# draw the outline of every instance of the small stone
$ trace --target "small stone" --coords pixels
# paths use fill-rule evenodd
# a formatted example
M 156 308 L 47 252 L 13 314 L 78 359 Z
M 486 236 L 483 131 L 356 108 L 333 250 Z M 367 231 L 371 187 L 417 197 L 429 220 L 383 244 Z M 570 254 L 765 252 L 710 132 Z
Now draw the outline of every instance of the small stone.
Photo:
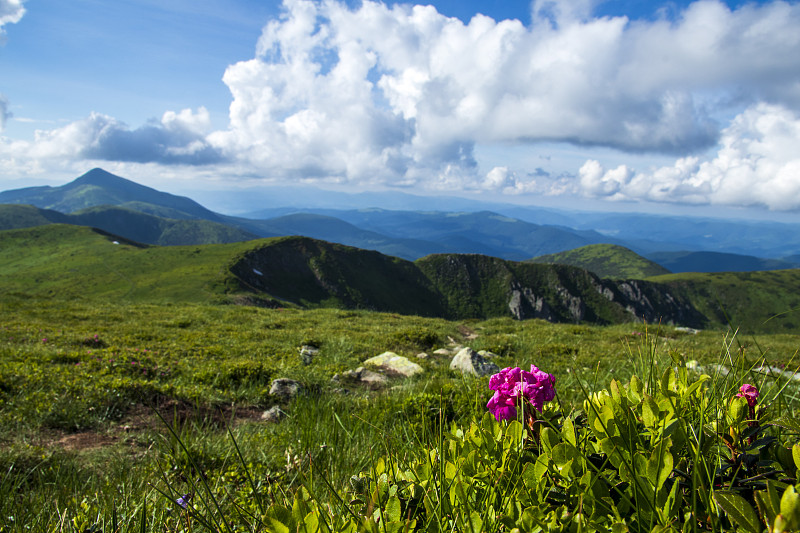
M 481 350 L 477 352 L 479 353 L 477 354 L 490 358 L 498 357 L 498 355 L 490 351 L 485 350 Z
M 261 415 L 261 420 L 267 422 L 276 423 L 285 417 L 286 417 L 286 413 L 277 406 L 273 406 L 273 407 L 266 411 Z
M 269 394 L 278 397 L 282 400 L 288 400 L 292 398 L 302 391 L 303 387 L 300 382 L 287 378 L 279 378 L 274 380 L 273 380 Z
M 442 355 L 447 356 L 452 355 L 453 352 L 449 349 L 445 348 L 440 348 L 432 352 L 435 355 Z
M 417 359 L 426 359 L 429 357 L 427 353 L 423 352 L 419 353 L 416 356 Z
M 301 359 L 304 365 L 309 365 L 313 362 L 313 358 L 319 354 L 319 350 L 317 347 L 309 345 L 304 345 L 300 347 L 300 353 Z

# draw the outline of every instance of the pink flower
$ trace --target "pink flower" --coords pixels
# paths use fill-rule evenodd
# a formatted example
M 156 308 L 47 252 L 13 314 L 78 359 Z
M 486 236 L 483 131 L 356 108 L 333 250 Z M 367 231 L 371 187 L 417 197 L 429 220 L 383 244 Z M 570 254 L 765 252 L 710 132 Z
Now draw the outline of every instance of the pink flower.
M 736 397 L 742 397 L 746 399 L 748 406 L 752 408 L 756 405 L 759 392 L 756 387 L 750 384 L 745 384 L 740 388 L 740 392 L 736 394 Z
M 538 369 L 535 365 L 531 365 L 531 371 L 525 371 L 518 367 L 509 367 L 502 370 L 490 378 L 490 389 L 495 390 L 494 394 L 487 404 L 487 408 L 495 417 L 498 421 L 516 418 L 517 407 L 521 401 L 528 401 L 536 410 L 541 411 L 545 402 L 550 401 L 555 398 L 555 380 L 554 376 Z

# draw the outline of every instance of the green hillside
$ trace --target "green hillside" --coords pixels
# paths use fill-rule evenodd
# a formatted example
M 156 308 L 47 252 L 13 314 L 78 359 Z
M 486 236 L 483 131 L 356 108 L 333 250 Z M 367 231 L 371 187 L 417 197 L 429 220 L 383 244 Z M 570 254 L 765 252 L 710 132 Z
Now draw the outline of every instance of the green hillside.
M 109 206 L 99 206 L 78 211 L 69 215 L 71 223 L 93 227 L 143 243 L 169 246 L 177 245 L 215 244 L 245 241 L 257 238 L 254 234 L 221 223 L 205 220 L 174 219 L 151 215 L 140 211 L 123 207 Z
M 632 279 L 642 279 L 653 276 L 668 274 L 669 270 L 658 264 L 637 254 L 629 249 L 621 246 L 609 244 L 594 244 L 562 252 L 540 256 L 532 259 L 529 262 L 538 263 L 572 265 L 588 270 L 603 278 Z
M 115 244 L 115 237 L 97 230 L 73 226 L 54 225 L 0 232 L 0 287 L 3 293 L 21 293 L 35 296 L 132 301 L 180 301 L 203 302 L 238 301 L 275 306 L 275 299 L 286 305 L 378 310 L 426 316 L 461 318 L 512 316 L 519 319 L 540 318 L 552 321 L 611 323 L 641 319 L 697 326 L 705 321 L 687 302 L 652 283 L 602 280 L 584 270 L 571 267 L 516 263 L 479 255 L 436 255 L 414 263 L 368 251 L 301 237 L 284 237 L 224 245 L 161 247 L 138 245 L 130 242 Z
M 56 211 L 40 209 L 30 205 L 16 204 L 0 204 L 0 230 L 15 229 L 25 228 L 55 223 L 70 223 L 68 216 Z
M 768 259 L 746 255 L 703 251 L 696 252 L 688 251 L 680 251 L 678 252 L 660 252 L 648 254 L 648 257 L 673 273 L 690 272 L 746 272 L 772 270 L 781 270 L 795 268 L 799 265 L 786 259 Z
M 665 285 L 686 296 L 702 314 L 714 323 L 722 325 L 729 323 L 746 333 L 759 332 L 786 333 L 795 333 L 800 330 L 800 269 L 770 271 L 710 273 L 686 273 L 672 274 L 650 278 L 650 280 Z
M 177 219 L 148 214 L 143 208 L 150 206 L 154 212 L 181 214 L 176 211 L 148 204 L 138 204 L 133 208 L 107 205 L 87 208 L 70 214 L 65 214 L 28 205 L 2 204 L 0 208 L 0 230 L 15 229 L 57 223 L 70 224 L 94 227 L 137 242 L 158 245 L 190 245 L 238 242 L 255 239 L 257 235 L 232 226 L 207 220 L 188 219 L 185 215 Z
M 133 302 L 203 302 L 218 301 L 229 289 L 230 276 L 224 266 L 233 254 L 248 245 L 244 243 L 220 245 L 169 247 L 146 246 L 128 241 L 92 228 L 60 224 L 0 232 L 0 296 L 10 294 L 67 299 Z

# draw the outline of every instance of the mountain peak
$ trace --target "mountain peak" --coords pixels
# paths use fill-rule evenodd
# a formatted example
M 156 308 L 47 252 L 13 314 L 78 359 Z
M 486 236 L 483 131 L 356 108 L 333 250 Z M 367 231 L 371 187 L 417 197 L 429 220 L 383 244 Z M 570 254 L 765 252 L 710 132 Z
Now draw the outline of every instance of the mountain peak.
M 126 179 L 115 175 L 100 168 L 93 168 L 73 181 L 72 184 L 79 185 L 96 185 L 100 186 L 107 185 L 114 182 L 129 182 Z

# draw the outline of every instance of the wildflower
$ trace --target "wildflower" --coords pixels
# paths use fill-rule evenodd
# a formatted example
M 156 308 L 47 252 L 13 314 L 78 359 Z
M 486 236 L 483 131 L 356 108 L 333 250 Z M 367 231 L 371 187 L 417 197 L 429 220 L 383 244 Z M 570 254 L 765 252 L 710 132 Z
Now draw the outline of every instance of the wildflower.
M 745 398 L 749 407 L 752 408 L 756 406 L 757 400 L 759 396 L 759 392 L 756 387 L 750 384 L 745 384 L 740 388 L 740 392 L 736 394 L 736 397 L 741 397 Z
M 184 509 L 187 509 L 190 501 L 192 497 L 192 493 L 188 493 L 180 497 L 176 500 L 176 503 Z
M 490 378 L 490 389 L 495 390 L 494 394 L 487 404 L 487 408 L 495 417 L 498 421 L 517 418 L 517 405 L 522 401 L 528 401 L 536 410 L 541 411 L 545 402 L 550 401 L 555 397 L 555 380 L 554 376 L 538 369 L 535 365 L 531 365 L 531 371 L 525 371 L 518 367 L 504 369 Z

